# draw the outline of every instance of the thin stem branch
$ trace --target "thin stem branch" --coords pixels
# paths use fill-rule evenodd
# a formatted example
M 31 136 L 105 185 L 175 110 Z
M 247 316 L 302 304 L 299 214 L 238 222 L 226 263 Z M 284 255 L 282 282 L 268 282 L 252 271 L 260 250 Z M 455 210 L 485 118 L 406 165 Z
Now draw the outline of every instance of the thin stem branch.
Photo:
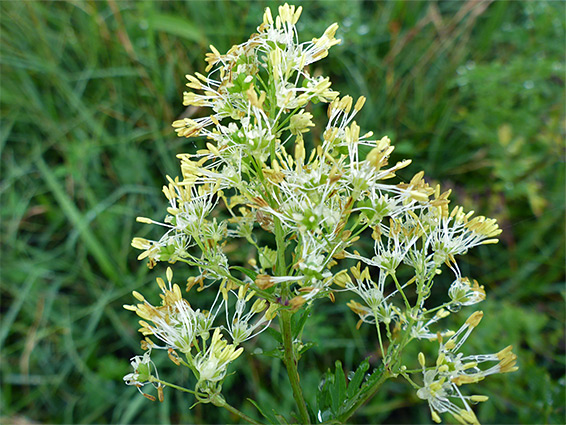
M 262 423 L 255 420 L 247 415 L 236 408 L 227 403 L 225 399 L 221 395 L 212 396 L 211 401 L 215 406 L 224 408 L 230 412 L 238 416 L 242 419 L 247 423 L 255 425 L 263 425 Z
M 159 379 L 152 376 L 150 376 L 149 381 L 159 383 L 165 386 L 166 386 L 185 392 L 190 393 L 196 396 L 196 395 L 200 394 L 196 392 L 196 391 L 185 388 Z
M 391 275 L 399 292 L 400 292 L 404 300 L 407 309 L 409 309 L 412 307 L 411 306 L 402 288 L 402 287 L 398 281 L 398 280 L 395 274 L 393 273 L 389 274 Z
M 382 358 L 385 362 L 385 357 L 386 355 L 383 344 L 380 328 L 379 321 L 377 316 L 377 312 L 378 311 L 374 310 L 375 324 L 376 326 L 378 339 L 381 352 L 382 356 Z

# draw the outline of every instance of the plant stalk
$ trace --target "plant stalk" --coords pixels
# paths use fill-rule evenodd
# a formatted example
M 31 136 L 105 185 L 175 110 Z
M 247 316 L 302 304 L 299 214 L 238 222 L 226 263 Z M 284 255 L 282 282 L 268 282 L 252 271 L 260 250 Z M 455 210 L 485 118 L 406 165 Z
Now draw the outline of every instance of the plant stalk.
M 291 321 L 292 313 L 284 310 L 279 314 L 284 350 L 284 363 L 286 367 L 294 398 L 299 410 L 300 418 L 302 424 L 311 424 L 310 419 L 300 385 L 296 359 L 293 344 L 291 326 Z

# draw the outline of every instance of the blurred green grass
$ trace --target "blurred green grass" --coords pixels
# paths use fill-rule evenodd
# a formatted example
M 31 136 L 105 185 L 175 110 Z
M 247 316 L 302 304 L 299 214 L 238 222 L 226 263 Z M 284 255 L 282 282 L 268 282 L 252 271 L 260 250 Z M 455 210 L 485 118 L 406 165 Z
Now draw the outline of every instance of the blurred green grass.
M 245 40 L 259 23 L 264 6 L 278 7 L 274 2 L 168 2 L 112 1 L 0 2 L 1 130 L 1 325 L 2 423 L 30 420 L 47 423 L 222 423 L 236 420 L 206 405 L 189 410 L 192 399 L 167 391 L 164 404 L 151 403 L 121 382 L 129 368 L 128 358 L 139 352 L 136 318 L 120 306 L 132 302 L 130 291 L 148 286 L 162 270 L 147 271 L 130 246 L 131 238 L 147 231 L 134 222 L 137 215 L 161 217 L 164 203 L 160 191 L 165 175 L 178 175 L 175 154 L 194 149 L 194 143 L 175 138 L 169 123 L 184 112 L 181 102 L 185 74 L 204 70 L 204 54 L 209 43 L 222 51 Z M 475 389 L 492 397 L 478 409 L 480 420 L 493 423 L 561 423 L 565 422 L 564 299 L 564 159 L 565 3 L 545 1 L 529 2 L 336 2 L 306 1 L 299 28 L 303 41 L 319 35 L 332 22 L 339 22 L 342 41 L 315 70 L 330 76 L 339 92 L 369 98 L 359 119 L 361 128 L 390 136 L 397 147 L 393 160 L 409 157 L 415 161 L 408 172 L 424 169 L 429 179 L 453 190 L 453 201 L 499 220 L 504 230 L 500 244 L 471 252 L 462 272 L 476 277 L 487 288 L 486 318 L 471 340 L 477 352 L 493 352 L 510 342 L 517 348 L 521 369 L 515 375 L 488 379 Z M 355 331 L 355 318 L 339 303 L 319 306 L 319 318 L 305 329 L 305 339 L 318 344 L 303 357 L 304 387 L 316 388 L 322 372 L 341 357 L 348 371 L 377 348 L 369 330 Z M 224 387 L 229 401 L 255 416 L 246 396 L 290 411 L 294 402 L 279 362 L 250 355 L 236 364 L 241 373 L 231 376 Z M 361 423 L 402 423 L 429 422 L 428 409 L 403 382 L 391 384 L 354 418 Z M 250 342 L 250 352 L 257 346 L 269 350 L 269 342 Z M 163 361 L 163 377 L 172 369 Z M 179 276 L 190 273 L 177 266 Z

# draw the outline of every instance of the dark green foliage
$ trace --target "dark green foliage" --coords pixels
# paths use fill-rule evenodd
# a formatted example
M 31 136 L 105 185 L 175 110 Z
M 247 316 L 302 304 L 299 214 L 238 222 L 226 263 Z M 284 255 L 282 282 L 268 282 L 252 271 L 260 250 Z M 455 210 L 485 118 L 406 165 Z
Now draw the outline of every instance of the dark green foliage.
M 334 373 L 329 370 L 324 374 L 318 387 L 317 400 L 317 415 L 314 420 L 320 422 L 331 422 L 338 419 L 342 422 L 349 417 L 349 413 L 356 405 L 358 401 L 363 400 L 375 382 L 381 377 L 382 369 L 376 369 L 371 373 L 367 373 L 370 366 L 367 358 L 358 367 L 355 372 L 349 372 L 347 378 L 344 372 L 341 362 L 338 359 L 335 363 L 336 369 Z
M 169 123 L 185 113 L 199 115 L 199 111 L 185 111 L 181 104 L 185 73 L 204 72 L 204 55 L 209 43 L 222 52 L 248 38 L 260 21 L 264 6 L 278 7 L 276 2 L 111 1 L 56 2 L 0 1 L 0 138 L 1 160 L 1 323 L 0 327 L 2 424 L 27 419 L 45 423 L 231 423 L 237 419 L 211 406 L 188 407 L 194 402 L 189 395 L 166 390 L 164 404 L 152 403 L 122 383 L 122 376 L 130 372 L 128 358 L 140 353 L 136 317 L 121 306 L 135 302 L 130 291 L 154 285 L 154 277 L 164 275 L 164 268 L 148 271 L 129 244 L 133 236 L 156 236 L 134 220 L 137 215 L 162 219 L 166 200 L 159 191 L 167 176 L 180 173 L 175 155 L 199 147 L 201 143 L 176 138 Z M 365 95 L 369 100 L 357 118 L 363 130 L 373 130 L 377 137 L 387 134 L 397 147 L 393 160 L 413 158 L 413 165 L 401 173 L 405 181 L 422 168 L 428 179 L 454 191 L 453 201 L 482 215 L 497 218 L 504 231 L 499 245 L 482 247 L 469 255 L 461 273 L 478 279 L 486 288 L 485 319 L 463 348 L 471 353 L 491 353 L 513 343 L 521 369 L 513 375 L 491 377 L 470 389 L 491 399 L 477 408 L 480 420 L 493 423 L 564 423 L 564 281 L 564 104 L 565 3 L 548 1 L 450 2 L 339 2 L 305 1 L 299 28 L 303 41 L 320 35 L 331 22 L 339 22 L 342 43 L 311 71 L 331 76 L 334 88 L 351 96 Z M 300 365 L 301 379 L 308 405 L 340 412 L 340 402 L 351 399 L 362 369 L 378 367 L 375 330 L 368 326 L 355 330 L 356 320 L 339 293 L 335 304 L 315 304 L 309 319 L 297 316 L 293 328 L 304 344 Z M 223 388 L 228 401 L 253 417 L 261 416 L 247 398 L 253 399 L 271 422 L 279 422 L 272 408 L 287 416 L 295 407 L 281 360 L 257 354 L 239 357 Z M 428 409 L 408 384 L 391 381 L 350 420 L 365 423 L 420 423 L 430 421 Z M 246 345 L 246 353 L 278 353 L 277 329 Z M 161 375 L 181 384 L 192 384 L 166 357 L 154 356 Z M 426 348 L 410 347 L 404 357 L 408 368 L 417 368 L 417 351 L 434 352 L 434 345 Z M 335 374 L 328 371 L 322 393 L 316 394 L 323 370 L 336 366 Z M 181 283 L 192 271 L 175 266 L 175 280 Z M 207 293 L 194 291 L 189 297 L 198 307 Z M 452 319 L 458 326 L 472 310 L 466 308 Z M 342 369 L 356 371 L 351 381 L 346 382 Z M 326 111 L 317 104 L 311 113 L 320 118 Z M 446 296 L 441 278 L 435 289 Z M 250 257 L 241 252 L 241 265 Z

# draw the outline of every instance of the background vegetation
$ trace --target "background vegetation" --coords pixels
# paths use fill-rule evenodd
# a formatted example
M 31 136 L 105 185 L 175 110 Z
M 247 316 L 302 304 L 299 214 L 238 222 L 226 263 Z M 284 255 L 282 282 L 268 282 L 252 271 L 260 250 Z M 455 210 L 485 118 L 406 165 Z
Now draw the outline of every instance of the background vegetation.
M 166 175 L 178 175 L 176 154 L 194 148 L 194 142 L 176 138 L 169 124 L 180 114 L 185 74 L 204 70 L 204 54 L 211 43 L 221 51 L 245 40 L 260 22 L 263 8 L 272 2 L 112 1 L 0 2 L 1 124 L 1 323 L 0 330 L 2 423 L 29 421 L 51 423 L 224 423 L 236 420 L 206 405 L 190 410 L 191 396 L 166 391 L 165 403 L 151 403 L 121 381 L 129 369 L 129 358 L 139 352 L 136 318 L 120 306 L 133 302 L 130 291 L 151 286 L 156 275 L 164 275 L 164 268 L 148 271 L 129 244 L 134 235 L 143 236 L 147 228 L 134 222 L 137 215 L 160 218 L 164 213 L 164 199 L 160 191 Z M 491 353 L 510 343 L 516 347 L 521 369 L 515 374 L 490 378 L 475 387 L 475 392 L 490 395 L 492 400 L 478 407 L 480 420 L 492 423 L 565 423 L 564 299 L 564 163 L 565 3 L 545 1 L 369 2 L 312 2 L 305 3 L 299 31 L 303 41 L 321 33 L 329 23 L 339 22 L 342 41 L 315 70 L 330 75 L 338 91 L 369 98 L 359 121 L 363 129 L 389 135 L 397 147 L 395 160 L 407 157 L 415 159 L 406 176 L 423 168 L 429 180 L 454 189 L 454 202 L 499 220 L 504 232 L 499 245 L 477 249 L 468 256 L 467 271 L 487 287 L 488 299 L 481 307 L 487 315 L 470 340 L 470 349 Z M 356 318 L 339 302 L 318 306 L 318 317 L 306 327 L 305 340 L 315 344 L 302 360 L 303 386 L 315 390 L 323 374 L 339 357 L 348 371 L 377 350 L 371 328 L 355 331 Z M 242 356 L 224 388 L 230 402 L 255 416 L 246 396 L 288 411 L 294 403 L 280 363 L 265 356 Z M 354 418 L 361 423 L 429 423 L 428 409 L 404 382 L 392 382 Z M 269 343 L 250 342 L 250 351 L 269 348 Z M 454 323 L 462 323 L 470 309 L 454 317 Z M 164 377 L 171 371 L 168 360 L 160 368 Z M 177 266 L 179 277 L 191 272 Z

